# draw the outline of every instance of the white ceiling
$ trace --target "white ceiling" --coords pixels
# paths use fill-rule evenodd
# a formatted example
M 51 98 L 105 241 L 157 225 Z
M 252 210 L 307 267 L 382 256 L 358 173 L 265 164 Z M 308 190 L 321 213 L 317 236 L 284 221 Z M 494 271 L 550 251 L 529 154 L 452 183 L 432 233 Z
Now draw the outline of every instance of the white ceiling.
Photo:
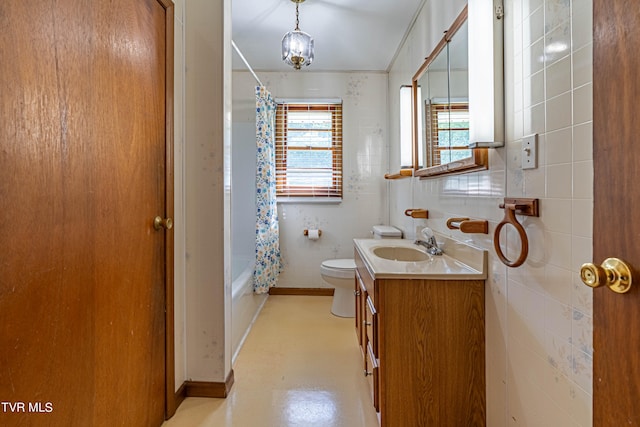
M 301 30 L 310 34 L 315 40 L 315 59 L 311 65 L 302 70 L 317 71 L 387 71 L 414 18 L 426 0 L 307 0 L 299 5 Z M 293 69 L 281 61 L 281 41 L 284 34 L 295 28 L 295 4 L 290 0 L 232 0 L 232 38 L 254 70 L 271 71 L 287 71 Z M 233 69 L 247 69 L 234 51 L 233 56 Z

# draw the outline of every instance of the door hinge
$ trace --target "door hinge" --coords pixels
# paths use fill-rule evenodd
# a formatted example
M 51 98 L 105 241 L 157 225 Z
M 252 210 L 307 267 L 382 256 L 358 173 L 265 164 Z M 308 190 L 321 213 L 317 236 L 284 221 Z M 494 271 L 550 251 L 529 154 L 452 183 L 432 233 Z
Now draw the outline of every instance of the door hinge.
M 496 18 L 499 20 L 503 18 L 504 16 L 504 9 L 502 5 L 497 5 L 496 7 L 495 5 L 495 10 Z

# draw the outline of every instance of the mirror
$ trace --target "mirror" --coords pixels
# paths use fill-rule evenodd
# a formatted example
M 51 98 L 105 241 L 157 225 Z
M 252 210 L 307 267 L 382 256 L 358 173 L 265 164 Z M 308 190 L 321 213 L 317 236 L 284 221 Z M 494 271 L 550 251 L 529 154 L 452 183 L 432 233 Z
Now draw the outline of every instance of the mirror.
M 413 111 L 413 166 L 416 171 L 414 176 L 428 177 L 451 173 L 471 172 L 488 168 L 488 146 L 495 147 L 494 139 L 503 132 L 499 129 L 503 122 L 501 113 L 502 103 L 502 45 L 495 40 L 490 43 L 492 50 L 500 51 L 498 64 L 498 55 L 479 57 L 469 54 L 469 28 L 471 19 L 465 7 L 412 79 Z M 476 95 L 478 86 L 496 88 L 500 86 L 488 100 L 486 94 L 481 97 Z M 472 22 L 476 27 L 479 19 L 493 21 L 499 18 L 484 13 L 485 8 Z M 488 59 L 493 56 L 501 71 L 496 74 Z M 499 119 L 487 121 L 488 110 Z M 478 143 L 476 137 L 492 143 Z M 476 3 L 469 0 L 469 11 Z M 490 76 L 492 82 L 485 82 L 485 76 Z M 501 25 L 490 24 L 501 30 Z M 475 60 L 475 64 L 470 64 L 470 58 Z M 487 127 L 491 127 L 490 132 L 484 132 Z M 494 125 L 499 131 L 494 132 Z
M 417 106 L 419 133 L 419 137 L 424 141 L 419 144 L 419 151 L 420 167 L 433 166 L 449 163 L 452 156 L 450 144 L 452 140 L 452 134 L 451 117 L 454 104 L 451 91 L 454 87 L 450 83 L 452 69 L 451 64 L 450 46 L 448 42 L 444 47 L 435 57 L 423 75 L 418 82 L 418 98 L 420 102 Z M 462 100 L 468 106 L 468 98 L 466 94 Z M 460 158 L 468 157 L 468 154 Z
M 413 168 L 413 163 L 414 159 L 413 152 L 412 113 L 413 109 L 412 104 L 413 101 L 412 94 L 413 89 L 411 85 L 404 85 L 400 87 L 400 115 L 399 119 L 400 127 L 400 142 L 401 154 L 400 158 L 401 164 L 401 169 Z

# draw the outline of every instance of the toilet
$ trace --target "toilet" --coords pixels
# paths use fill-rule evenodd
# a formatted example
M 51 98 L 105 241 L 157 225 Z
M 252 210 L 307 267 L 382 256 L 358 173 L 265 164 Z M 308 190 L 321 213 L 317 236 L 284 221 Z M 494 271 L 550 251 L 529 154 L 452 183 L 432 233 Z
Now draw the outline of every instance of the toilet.
M 355 317 L 355 300 L 354 291 L 355 269 L 356 267 L 354 259 L 330 259 L 322 262 L 320 269 L 322 280 L 335 287 L 331 312 L 335 315 L 341 317 Z M 397 239 L 402 238 L 402 231 L 392 226 L 374 225 L 372 231 L 374 238 L 378 239 L 393 238 Z

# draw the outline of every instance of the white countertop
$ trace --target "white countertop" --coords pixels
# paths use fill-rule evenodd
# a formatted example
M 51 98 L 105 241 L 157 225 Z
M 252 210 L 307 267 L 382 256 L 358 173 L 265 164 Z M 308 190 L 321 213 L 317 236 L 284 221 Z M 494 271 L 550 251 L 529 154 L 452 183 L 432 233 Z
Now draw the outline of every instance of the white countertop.
M 390 260 L 376 256 L 372 251 L 378 247 L 409 247 L 426 253 L 425 248 L 419 245 L 414 245 L 413 240 L 401 239 L 354 239 L 355 248 L 362 258 L 369 272 L 374 279 L 427 279 L 450 280 L 482 280 L 487 278 L 487 251 L 452 239 L 442 235 L 438 235 L 438 240 L 444 242 L 441 246 L 445 254 L 439 256 L 429 255 L 429 259 L 422 261 L 415 261 L 409 262 Z

